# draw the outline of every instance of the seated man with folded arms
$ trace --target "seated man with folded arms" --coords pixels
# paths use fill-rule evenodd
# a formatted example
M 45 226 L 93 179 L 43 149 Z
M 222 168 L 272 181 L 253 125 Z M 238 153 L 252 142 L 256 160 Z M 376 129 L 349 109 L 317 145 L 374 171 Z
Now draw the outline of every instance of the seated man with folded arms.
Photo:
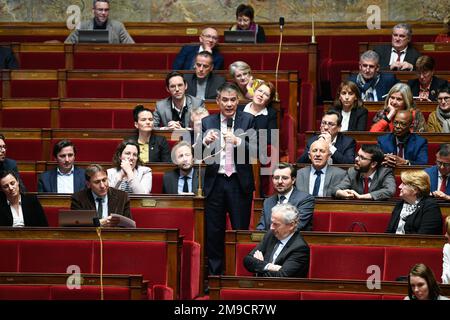
M 121 215 L 131 219 L 130 206 L 130 201 L 128 195 L 126 192 L 109 187 L 107 172 L 103 167 L 97 164 L 93 164 L 86 168 L 85 176 L 87 188 L 73 194 L 71 198 L 71 210 L 96 210 L 98 215 L 99 220 L 101 227 L 112 227 L 117 226 L 120 222 L 119 218 L 110 215 L 113 214 Z
M 78 43 L 79 39 L 79 30 L 109 30 L 109 43 L 113 44 L 117 44 L 122 43 L 131 44 L 135 43 L 134 41 L 127 31 L 124 25 L 120 22 L 116 20 L 108 19 L 109 15 L 110 5 L 110 0 L 93 0 L 93 12 L 94 18 L 86 21 L 82 21 L 70 35 L 66 38 L 65 43 Z
M 370 144 L 363 144 L 357 154 L 354 167 L 349 168 L 345 177 L 335 188 L 334 193 L 335 197 L 345 199 L 380 200 L 390 199 L 395 193 L 396 189 L 395 179 L 391 168 L 387 168 L 382 165 L 384 155 L 380 148 L 376 145 Z
M 218 46 L 217 47 L 219 37 L 216 28 L 208 27 L 203 29 L 199 38 L 200 45 L 186 45 L 182 47 L 180 51 L 177 55 L 173 63 L 172 70 L 193 70 L 195 66 L 195 59 L 197 54 L 203 51 L 206 51 L 212 54 L 213 60 L 213 67 L 218 70 L 223 69 L 224 60 L 223 56 L 219 53 Z
M 165 80 L 167 92 L 170 94 L 170 97 L 157 101 L 156 105 L 156 109 L 154 113 L 154 127 L 162 129 L 175 129 L 190 128 L 191 109 L 198 107 L 204 107 L 204 101 L 188 94 L 186 94 L 187 86 L 186 80 L 184 78 L 183 74 L 173 71 L 167 75 Z
M 319 135 L 316 134 L 309 138 L 305 149 L 302 155 L 297 161 L 299 163 L 310 163 L 309 152 L 311 144 L 317 140 L 323 139 L 329 146 L 331 156 L 328 161 L 329 164 L 348 164 L 354 162 L 355 152 L 355 147 L 356 143 L 354 139 L 340 132 L 342 120 L 342 116 L 340 112 L 335 110 L 328 110 L 322 118 Z
M 400 165 L 424 165 L 428 164 L 428 147 L 427 140 L 415 133 L 410 132 L 413 118 L 411 112 L 406 110 L 401 110 L 396 113 L 393 124 L 394 125 L 393 132 L 377 137 L 378 144 L 385 155 L 383 165 L 394 167 Z
M 360 55 L 359 66 L 359 73 L 350 75 L 348 80 L 355 83 L 360 91 L 361 97 L 363 101 L 383 101 L 392 86 L 400 81 L 392 74 L 380 72 L 379 56 L 375 51 L 369 50 Z
M 436 198 L 448 201 L 450 201 L 450 185 L 449 181 L 450 175 L 450 146 L 450 143 L 441 144 L 436 154 L 436 165 L 424 170 L 429 175 L 430 179 L 430 187 L 432 195 Z
M 216 99 L 217 95 L 217 91 L 220 86 L 226 82 L 224 77 L 214 74 L 213 56 L 207 51 L 203 51 L 198 53 L 197 53 L 195 58 L 194 73 L 192 74 L 186 74 L 184 78 L 186 79 L 187 85 L 187 94 L 194 96 L 199 99 L 205 100 L 206 99 Z
M 263 239 L 244 259 L 244 265 L 248 271 L 264 277 L 306 277 L 308 272 L 310 253 L 309 247 L 301 235 L 297 227 L 299 214 L 297 209 L 292 205 L 288 203 L 278 204 L 272 208 L 270 229 L 265 235 Z
M 308 193 L 316 197 L 332 197 L 334 186 L 338 185 L 343 180 L 346 175 L 346 171 L 338 167 L 328 165 L 328 160 L 331 155 L 328 144 L 322 139 L 312 142 L 309 152 L 309 157 L 311 161 L 311 164 L 299 170 L 298 169 L 296 183 L 297 189 L 303 192 Z
M 17 164 L 15 160 L 8 158 L 6 158 L 6 153 L 7 149 L 6 140 L 4 135 L 0 133 L 0 172 L 2 171 L 6 171 L 10 170 L 16 173 L 19 183 L 21 192 L 27 192 L 27 191 L 18 171 Z
M 199 183 L 198 178 L 198 169 L 193 167 L 194 163 L 191 144 L 186 141 L 181 141 L 174 146 L 172 150 L 172 162 L 177 165 L 177 168 L 171 171 L 164 173 L 163 180 L 163 194 L 174 194 L 197 193 Z
M 85 173 L 84 169 L 76 167 L 74 165 L 76 153 L 76 149 L 73 143 L 69 140 L 60 140 L 53 146 L 53 155 L 57 163 L 57 167 L 53 169 L 46 171 L 39 175 L 38 182 L 38 192 L 59 193 L 75 193 L 85 188 Z
M 299 190 L 295 188 L 296 174 L 297 171 L 295 166 L 289 163 L 281 163 L 277 164 L 273 172 L 272 181 L 273 187 L 276 193 L 270 197 L 265 199 L 263 205 L 263 209 L 260 220 L 256 228 L 259 230 L 270 230 L 272 208 L 276 205 L 282 203 L 288 203 L 297 208 L 299 214 L 297 226 L 298 230 L 312 231 L 312 220 L 315 202 L 314 197 L 305 192 Z

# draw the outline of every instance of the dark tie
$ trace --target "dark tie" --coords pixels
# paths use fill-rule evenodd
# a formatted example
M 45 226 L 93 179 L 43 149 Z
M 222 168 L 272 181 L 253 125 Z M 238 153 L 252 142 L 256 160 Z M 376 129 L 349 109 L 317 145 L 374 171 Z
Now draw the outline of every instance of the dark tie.
M 369 191 L 369 184 L 371 179 L 369 178 L 371 177 L 364 177 L 364 183 L 363 181 L 364 189 L 363 194 L 367 194 Z
M 278 240 L 276 244 L 275 245 L 270 257 L 271 257 L 269 262 L 272 263 L 276 262 L 275 261 L 274 256 L 277 250 L 281 243 L 282 242 Z
M 401 61 L 401 57 L 404 52 L 402 51 L 396 51 L 396 52 L 398 56 L 397 55 L 397 60 L 395 61 L 400 62 Z
M 103 217 L 103 207 L 102 202 L 103 204 L 103 198 L 97 197 L 96 200 L 98 203 L 97 216 L 98 214 L 99 219 L 102 219 Z
M 287 198 L 283 195 L 282 194 L 279 198 L 279 202 L 280 204 L 284 203 L 284 202 L 286 199 Z
M 315 174 L 317 175 L 314 185 L 313 192 L 312 196 L 318 196 L 321 181 L 321 177 L 322 171 L 320 170 L 316 170 Z
M 397 156 L 402 157 L 400 158 L 404 158 L 404 154 L 403 156 L 404 150 L 404 144 L 402 143 L 398 143 L 398 149 Z
M 188 193 L 189 192 L 188 181 L 189 177 L 188 176 L 184 176 L 183 179 L 184 180 L 183 191 L 184 193 Z
M 447 176 L 443 176 L 442 178 L 442 182 L 441 183 L 440 188 L 439 190 L 445 193 L 446 191 Z

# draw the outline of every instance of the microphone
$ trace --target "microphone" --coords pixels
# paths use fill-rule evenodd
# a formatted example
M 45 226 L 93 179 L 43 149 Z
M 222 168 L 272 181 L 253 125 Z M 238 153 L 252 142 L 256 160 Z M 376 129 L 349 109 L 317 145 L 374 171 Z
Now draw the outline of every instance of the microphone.
M 227 121 L 227 131 L 230 132 L 231 132 L 233 125 L 233 118 L 228 118 Z
M 283 30 L 283 26 L 284 28 L 285 21 L 284 17 L 280 17 L 279 20 L 279 22 L 280 32 L 284 31 Z

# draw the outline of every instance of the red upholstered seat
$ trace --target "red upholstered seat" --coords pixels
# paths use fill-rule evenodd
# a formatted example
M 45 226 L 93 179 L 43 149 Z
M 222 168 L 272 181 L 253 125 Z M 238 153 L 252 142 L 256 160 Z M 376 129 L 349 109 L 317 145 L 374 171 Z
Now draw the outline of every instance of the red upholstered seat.
M 58 85 L 57 80 L 11 80 L 11 98 L 47 98 L 58 97 Z
M 383 281 L 394 281 L 401 276 L 407 276 L 412 266 L 418 263 L 423 263 L 432 269 L 435 275 L 436 280 L 440 282 L 442 271 L 442 261 L 443 257 L 441 248 L 416 248 L 394 247 L 386 247 Z
M 42 160 L 42 143 L 41 139 L 7 139 L 8 149 L 8 157 L 13 159 L 17 161 L 23 160 L 24 161 L 35 161 Z
M 50 291 L 52 300 L 100 300 L 101 296 L 100 287 L 96 286 L 82 285 L 80 289 L 74 289 L 70 290 L 67 286 L 51 286 Z M 103 288 L 104 296 L 104 300 L 130 300 L 130 291 L 128 288 L 120 287 L 112 287 L 108 286 Z
M 404 300 L 404 297 L 407 295 L 405 291 L 405 295 L 386 295 L 388 294 L 382 295 L 382 300 Z
M 114 110 L 113 113 L 113 128 L 123 129 L 127 129 L 134 128 L 134 121 L 132 113 L 132 112 L 131 108 L 130 110 Z
M 22 52 L 19 54 L 20 58 L 20 68 L 23 69 L 65 69 L 65 56 L 63 52 L 41 52 L 43 53 L 35 52 Z
M 246 269 L 243 262 L 245 257 L 247 256 L 249 252 L 255 248 L 256 244 L 237 244 L 236 247 L 236 271 L 235 275 L 238 276 L 252 276 L 253 274 Z
M 121 60 L 119 53 L 108 53 L 102 52 L 101 56 L 96 52 L 92 53 L 74 53 L 74 69 L 119 69 Z
M 230 64 L 236 61 L 244 61 L 249 64 L 252 70 L 264 70 L 262 66 L 263 65 L 262 60 L 263 55 L 261 53 L 257 53 L 243 52 L 239 51 L 239 52 L 232 53 L 234 52 L 229 52 L 223 53 L 224 59 L 224 65 L 226 69 L 227 69 Z M 275 70 L 275 68 L 272 69 Z M 281 67 L 280 70 L 282 70 Z
M 61 109 L 59 113 L 59 118 L 60 128 L 113 128 L 113 114 L 111 110 L 105 109 L 82 109 L 79 108 L 75 109 Z
M 37 190 L 37 176 L 36 172 L 32 172 L 22 171 L 21 173 L 20 171 L 20 176 L 27 190 L 27 192 L 36 192 Z
M 70 98 L 122 98 L 122 80 L 67 80 L 67 97 Z
M 162 194 L 163 181 L 163 177 L 164 173 L 160 172 L 152 172 L 152 188 L 151 193 L 154 194 Z
M 123 93 L 122 98 L 136 98 L 157 99 L 161 99 L 167 97 L 167 92 L 165 88 L 165 84 L 164 80 L 128 80 L 123 82 Z
M 17 272 L 19 267 L 18 250 L 18 240 L 2 240 L 0 243 L 0 255 L 3 259 L 0 259 L 0 272 Z
M 46 285 L 0 285 L 0 300 L 49 300 L 51 296 L 50 291 L 50 286 Z
M 58 207 L 44 207 L 44 212 L 47 218 L 47 220 L 50 228 L 51 227 L 58 227 L 59 225 L 59 211 L 64 209 L 68 209 L 70 208 Z
M 299 291 L 285 290 L 265 290 L 243 289 L 221 289 L 220 292 L 220 300 L 300 300 L 301 295 Z
M 2 112 L 2 128 L 49 128 L 51 127 L 50 109 L 30 109 L 4 109 Z
M 77 149 L 77 161 L 100 162 L 111 162 L 115 151 L 118 145 L 123 139 L 109 139 L 105 140 L 101 139 L 70 139 L 76 145 Z M 60 139 L 55 139 L 57 140 L 52 140 L 52 147 L 56 142 Z
M 328 232 L 330 227 L 330 212 L 323 212 L 317 211 L 319 212 L 314 212 L 313 217 L 313 223 L 312 221 L 313 227 L 313 231 L 323 231 Z
M 168 54 L 163 52 L 154 52 L 150 53 L 121 53 L 121 69 L 135 69 L 133 70 L 146 69 L 148 70 L 153 69 L 171 69 L 173 64 L 169 64 L 168 59 Z
M 384 262 L 384 248 L 380 247 L 354 246 L 348 246 L 336 245 L 332 246 L 324 245 L 310 245 L 310 259 L 309 278 L 341 279 L 350 279 L 363 280 L 368 278 L 367 268 L 372 265 L 376 265 L 380 267 L 382 273 L 383 272 Z
M 352 293 L 330 292 L 301 292 L 301 300 L 381 300 L 381 295 L 375 294 L 368 294 Z
M 433 165 L 435 164 L 436 160 L 436 154 L 439 148 L 440 144 L 438 143 L 428 143 L 428 164 Z
M 357 224 L 360 223 L 366 227 L 367 232 L 378 233 L 384 233 L 386 229 L 390 219 L 390 214 L 378 213 L 352 212 L 334 212 L 330 214 L 330 232 L 348 232 L 352 231 L 357 232 L 364 232 L 364 228 Z M 353 229 L 351 228 L 354 223 Z

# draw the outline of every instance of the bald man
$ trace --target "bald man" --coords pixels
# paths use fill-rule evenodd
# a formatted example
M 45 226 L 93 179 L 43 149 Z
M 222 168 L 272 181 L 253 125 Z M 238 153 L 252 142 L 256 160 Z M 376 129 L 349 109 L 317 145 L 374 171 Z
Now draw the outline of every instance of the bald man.
M 210 52 L 213 56 L 213 68 L 217 70 L 223 69 L 224 62 L 224 58 L 219 52 L 217 47 L 219 38 L 216 28 L 208 27 L 203 29 L 199 38 L 200 45 L 186 45 L 182 47 L 182 48 L 176 57 L 172 69 L 175 70 L 193 70 L 195 65 L 195 60 L 197 53 L 204 51 Z
M 338 167 L 335 167 L 328 165 L 328 160 L 331 156 L 331 152 L 329 148 L 329 144 L 323 139 L 319 139 L 312 143 L 308 154 L 311 164 L 297 171 L 297 181 L 296 185 L 298 190 L 305 192 L 318 197 L 332 197 L 333 186 L 337 185 L 346 175 L 346 171 Z

